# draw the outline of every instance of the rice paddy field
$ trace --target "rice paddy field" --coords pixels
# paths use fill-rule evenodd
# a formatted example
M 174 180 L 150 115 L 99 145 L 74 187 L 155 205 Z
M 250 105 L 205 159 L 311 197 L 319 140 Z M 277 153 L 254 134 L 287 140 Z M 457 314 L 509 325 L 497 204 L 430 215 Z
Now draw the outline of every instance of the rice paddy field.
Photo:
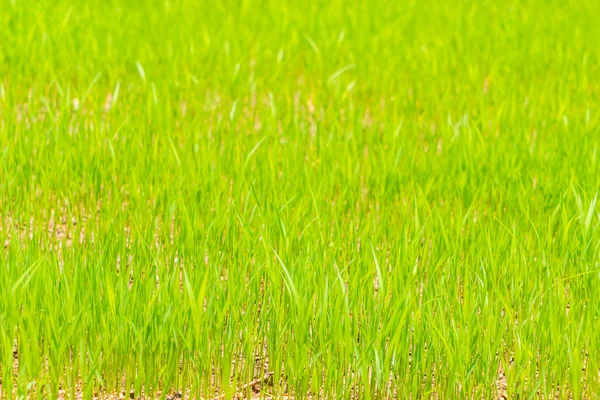
M 126 0 L 0 0 L 0 397 L 8 399 L 252 399 L 594 399 L 600 395 L 600 209 L 596 202 L 600 183 L 600 2 L 589 0 L 464 1 Z

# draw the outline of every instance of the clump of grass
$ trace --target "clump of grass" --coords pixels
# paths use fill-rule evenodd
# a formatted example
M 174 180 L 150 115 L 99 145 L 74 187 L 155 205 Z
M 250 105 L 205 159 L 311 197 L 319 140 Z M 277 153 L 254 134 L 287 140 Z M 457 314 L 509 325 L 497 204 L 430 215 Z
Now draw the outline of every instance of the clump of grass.
M 596 203 L 598 186 L 598 50 L 597 2 L 529 3 L 317 2 L 308 4 L 239 2 L 211 3 L 182 0 L 158 2 L 0 1 L 0 269 L 0 366 L 2 398 L 93 397 L 117 392 L 165 398 L 177 392 L 198 398 L 248 396 L 260 388 L 273 396 L 341 398 L 590 397 L 600 391 L 598 323 L 600 224 Z

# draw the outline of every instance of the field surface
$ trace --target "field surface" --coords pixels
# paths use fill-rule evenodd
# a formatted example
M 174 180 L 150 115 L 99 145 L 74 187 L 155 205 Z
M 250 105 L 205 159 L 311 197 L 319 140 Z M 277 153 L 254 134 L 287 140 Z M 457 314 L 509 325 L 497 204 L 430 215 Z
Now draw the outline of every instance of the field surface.
M 470 1 L 102 0 L 0 0 L 0 398 L 182 398 L 463 399 L 596 398 L 600 390 L 600 205 L 596 205 L 600 180 L 600 1 Z

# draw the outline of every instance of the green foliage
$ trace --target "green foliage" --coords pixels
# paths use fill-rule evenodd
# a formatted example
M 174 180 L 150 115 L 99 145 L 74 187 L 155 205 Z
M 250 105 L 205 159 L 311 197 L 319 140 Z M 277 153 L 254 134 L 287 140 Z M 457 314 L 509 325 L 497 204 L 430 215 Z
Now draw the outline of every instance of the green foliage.
M 600 26 L 598 1 L 308 1 L 57 1 L 0 0 L 0 246 L 0 357 L 3 396 L 55 396 L 60 390 L 90 398 L 95 392 L 135 389 L 137 393 L 176 390 L 209 397 L 219 393 L 231 398 L 242 385 L 272 370 L 275 394 L 322 395 L 329 398 L 428 398 L 494 398 L 500 365 L 505 372 L 509 393 L 517 397 L 590 397 L 599 392 L 600 222 L 596 200 L 599 186 Z M 18 354 L 18 368 L 13 369 L 14 349 Z

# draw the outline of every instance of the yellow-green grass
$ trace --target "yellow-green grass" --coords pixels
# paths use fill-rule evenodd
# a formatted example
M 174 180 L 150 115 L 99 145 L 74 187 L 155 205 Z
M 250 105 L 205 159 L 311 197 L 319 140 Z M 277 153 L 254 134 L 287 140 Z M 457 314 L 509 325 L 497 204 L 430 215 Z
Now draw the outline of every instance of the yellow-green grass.
M 266 1 L 0 0 L 0 260 L 0 362 L 3 397 L 56 397 L 59 392 L 89 398 L 102 392 L 188 393 L 195 396 L 234 395 L 249 382 L 273 371 L 270 393 L 305 398 L 494 398 L 503 384 L 514 398 L 593 398 L 600 390 L 600 264 L 599 172 L 600 82 L 600 4 L 596 1 Z

